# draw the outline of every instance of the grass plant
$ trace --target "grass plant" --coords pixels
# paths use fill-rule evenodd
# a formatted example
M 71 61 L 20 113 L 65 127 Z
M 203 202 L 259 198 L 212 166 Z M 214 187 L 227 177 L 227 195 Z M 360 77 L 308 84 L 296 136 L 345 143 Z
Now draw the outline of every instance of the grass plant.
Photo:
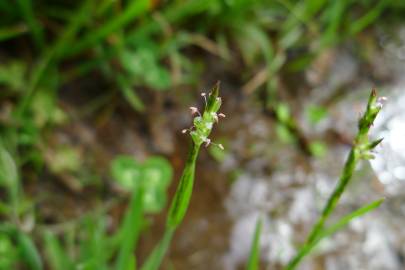
M 137 264 L 134 254 L 143 229 L 148 225 L 144 218 L 152 207 L 157 214 L 165 205 L 166 186 L 156 193 L 162 200 L 155 207 L 146 206 L 143 199 L 147 190 L 141 184 L 128 191 L 129 203 L 116 232 L 106 231 L 106 221 L 109 214 L 105 205 L 93 213 L 83 213 L 82 217 L 62 224 L 62 232 L 42 232 L 45 226 L 37 208 L 40 199 L 29 197 L 25 191 L 25 184 L 39 182 L 50 173 L 57 178 L 63 174 L 53 172 L 51 163 L 58 159 L 46 160 L 48 141 L 57 126 L 64 130 L 68 128 L 53 119 L 61 110 L 60 97 L 85 77 L 92 78 L 105 93 L 86 104 L 87 111 L 94 111 L 91 107 L 114 109 L 121 99 L 133 109 L 135 115 L 147 120 L 152 106 L 147 101 L 160 99 L 172 88 L 200 85 L 205 78 L 202 74 L 209 67 L 207 54 L 222 62 L 219 66 L 235 67 L 234 73 L 240 75 L 234 84 L 244 84 L 243 94 L 251 97 L 259 93 L 266 111 L 270 110 L 279 126 L 300 143 L 301 132 L 287 101 L 283 99 L 282 89 L 288 85 L 283 80 L 307 69 L 319 55 L 349 39 L 354 43 L 364 44 L 364 31 L 369 26 L 383 24 L 388 17 L 403 18 L 404 5 L 401 1 L 387 0 L 342 1 L 306 0 L 299 1 L 281 0 L 276 1 L 258 0 L 180 0 L 172 1 L 132 0 L 36 1 L 30 0 L 0 1 L 0 61 L 0 184 L 6 199 L 0 202 L 0 246 L 6 246 L 9 253 L 0 254 L 0 258 L 9 259 L 0 268 L 9 269 L 27 268 L 40 270 L 49 267 L 56 270 L 73 269 L 100 270 L 112 269 L 121 270 L 133 269 Z M 223 148 L 209 139 L 212 127 L 223 114 L 218 113 L 221 103 L 216 84 L 211 93 L 203 96 L 206 101 L 203 113 L 192 107 L 194 118 L 192 128 L 185 130 L 191 137 L 192 141 L 182 176 L 170 206 L 162 238 L 144 264 L 141 270 L 158 269 L 169 247 L 175 232 L 182 223 L 187 211 L 193 191 L 196 162 L 202 145 Z M 358 134 L 337 186 L 305 243 L 286 269 L 294 269 L 321 239 L 330 235 L 352 220 L 379 206 L 380 200 L 359 209 L 341 219 L 338 223 L 326 226 L 351 178 L 356 164 L 362 159 L 372 158 L 370 151 L 381 141 L 369 142 L 367 133 L 380 108 L 380 102 L 374 94 L 370 98 L 366 113 L 360 121 Z M 262 224 L 258 221 L 247 269 L 257 269 L 259 260 L 258 239 Z M 32 227 L 26 228 L 27 217 L 34 217 Z M 304 145 L 305 151 L 310 153 L 310 148 Z M 97 188 L 104 183 L 93 183 Z M 386 12 L 392 16 L 382 16 Z
M 212 144 L 220 148 L 223 148 L 221 144 L 216 144 L 212 142 L 209 136 L 215 123 L 219 122 L 219 118 L 224 117 L 224 115 L 217 112 L 220 108 L 222 101 L 219 95 L 219 81 L 208 95 L 202 94 L 205 101 L 205 107 L 202 115 L 196 107 L 190 107 L 191 113 L 196 116 L 193 121 L 193 126 L 189 129 L 184 129 L 182 133 L 189 133 L 192 139 L 192 143 L 190 147 L 189 154 L 175 194 L 170 206 L 167 218 L 165 231 L 162 239 L 155 248 L 140 270 L 155 270 L 159 269 L 161 263 L 170 245 L 170 242 L 175 231 L 182 222 L 187 211 L 192 194 L 195 176 L 195 170 L 198 154 L 200 149 L 203 144 L 207 147 Z
M 344 217 L 335 224 L 327 228 L 325 224 L 336 208 L 342 195 L 346 189 L 351 180 L 357 164 L 361 160 L 367 160 L 373 158 L 372 150 L 379 144 L 381 143 L 382 139 L 375 140 L 370 142 L 368 136 L 369 131 L 373 124 L 375 119 L 382 107 L 385 98 L 383 97 L 378 98 L 375 90 L 373 90 L 370 95 L 366 109 L 366 110 L 358 123 L 358 132 L 354 140 L 353 144 L 341 174 L 341 176 L 323 209 L 318 220 L 313 226 L 304 244 L 289 263 L 285 269 L 290 270 L 296 269 L 296 268 L 304 257 L 315 247 L 317 243 L 325 237 L 331 234 L 353 219 L 357 218 L 378 207 L 383 201 L 383 199 L 378 200 L 355 211 L 347 216 Z

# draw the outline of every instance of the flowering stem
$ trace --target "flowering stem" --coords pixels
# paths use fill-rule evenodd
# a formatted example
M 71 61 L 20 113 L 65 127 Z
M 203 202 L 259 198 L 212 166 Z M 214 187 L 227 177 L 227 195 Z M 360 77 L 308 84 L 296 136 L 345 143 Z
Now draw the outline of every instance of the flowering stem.
M 384 97 L 377 99 L 375 90 L 373 90 L 369 98 L 366 111 L 359 121 L 358 127 L 359 129 L 348 157 L 346 161 L 340 178 L 335 188 L 324 207 L 320 217 L 313 227 L 303 247 L 299 250 L 297 254 L 290 262 L 287 266 L 285 270 L 291 270 L 296 268 L 300 262 L 308 252 L 302 252 L 313 248 L 320 240 L 319 236 L 324 234 L 326 222 L 335 209 L 343 193 L 351 179 L 357 163 L 362 159 L 369 159 L 373 158 L 371 151 L 383 140 L 381 139 L 371 142 L 369 142 L 368 135 L 369 130 L 382 107 L 382 103 L 385 99 Z
M 194 118 L 192 128 L 183 130 L 182 133 L 190 133 L 192 139 L 192 143 L 190 147 L 190 151 L 181 177 L 175 194 L 168 213 L 165 232 L 163 237 L 156 247 L 154 249 L 141 268 L 141 270 L 157 270 L 159 267 L 170 245 L 171 240 L 174 233 L 183 220 L 188 208 L 190 200 L 192 195 L 195 175 L 195 170 L 198 154 L 202 144 L 203 144 L 207 147 L 211 144 L 215 144 L 208 138 L 212 130 L 214 123 L 218 122 L 218 115 L 226 116 L 222 114 L 217 114 L 222 102 L 220 97 L 218 97 L 219 91 L 219 83 L 212 90 L 206 103 L 204 112 L 202 115 L 196 107 L 190 107 L 192 115 L 197 114 L 198 116 Z M 222 149 L 222 145 L 216 145 Z M 206 98 L 204 93 L 203 97 Z

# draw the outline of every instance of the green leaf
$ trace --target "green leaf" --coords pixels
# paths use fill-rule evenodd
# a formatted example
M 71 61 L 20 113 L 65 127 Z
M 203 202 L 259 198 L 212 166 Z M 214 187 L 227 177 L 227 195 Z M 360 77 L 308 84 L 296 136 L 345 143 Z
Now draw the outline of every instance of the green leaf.
M 0 42 L 6 40 L 10 39 L 23 34 L 27 32 L 28 29 L 27 28 L 25 24 L 17 24 L 19 25 L 10 26 L 2 28 L 0 28 Z M 0 8 L 1 10 L 1 6 Z
M 142 174 L 142 168 L 140 164 L 138 164 L 134 158 L 130 156 L 117 156 L 113 161 L 111 165 L 111 172 L 114 179 L 118 182 L 120 186 L 128 190 L 134 190 L 135 185 L 141 180 Z
M 13 205 L 14 209 L 12 210 L 17 211 L 19 200 L 18 201 L 19 193 L 19 177 L 16 163 L 13 157 L 10 153 L 4 146 L 0 140 L 0 186 L 6 187 L 7 189 L 9 202 Z
M 52 233 L 51 232 L 47 232 L 46 231 L 44 240 L 45 244 L 45 250 L 49 264 L 53 270 L 57 270 L 72 269 L 72 264 L 69 259 L 57 237 Z
M 93 46 L 105 38 L 112 33 L 124 27 L 128 24 L 134 21 L 134 19 L 144 14 L 149 10 L 150 4 L 149 0 L 137 0 L 129 2 L 129 3 L 118 16 L 114 16 L 104 24 L 97 28 L 93 31 L 88 31 L 90 32 L 76 43 L 69 51 L 69 56 L 77 54 Z
M 385 199 L 381 198 L 354 211 L 347 215 L 342 218 L 337 222 L 323 230 L 323 231 L 320 235 L 317 241 L 319 241 L 333 234 L 344 227 L 348 224 L 353 220 L 357 218 L 361 217 L 373 210 L 377 208 L 383 203 Z
M 332 235 L 336 232 L 344 227 L 351 222 L 351 221 L 364 215 L 380 206 L 384 201 L 384 199 L 379 199 L 356 210 L 340 219 L 339 221 L 332 225 L 322 230 L 316 238 L 311 242 L 303 246 L 298 253 L 285 269 L 286 270 L 292 270 L 296 268 L 300 261 L 312 251 L 322 239 L 324 239 Z
M 21 255 L 21 260 L 25 262 L 28 267 L 29 265 L 29 269 L 34 270 L 42 270 L 43 268 L 43 264 L 41 258 L 37 249 L 34 243 L 30 237 L 26 234 L 20 231 L 21 232 L 17 232 L 17 240 L 19 248 Z
M 287 143 L 291 143 L 295 141 L 295 137 L 293 133 L 288 129 L 288 127 L 280 123 L 277 123 L 276 125 L 276 129 L 275 129 L 277 136 L 282 142 Z
M 166 204 L 166 190 L 171 180 L 173 172 L 170 163 L 165 159 L 161 157 L 151 157 L 143 164 L 138 164 L 135 159 L 129 156 L 119 156 L 112 163 L 112 174 L 115 180 L 117 180 L 121 186 L 127 190 L 131 191 L 136 187 L 142 186 L 144 193 L 143 201 L 144 209 L 147 213 L 156 213 L 162 210 Z
M 290 116 L 291 116 L 289 108 L 287 105 L 283 103 L 279 103 L 276 108 L 276 113 L 278 121 L 282 123 L 286 123 L 290 120 Z
M 81 227 L 84 228 L 82 238 L 81 236 L 80 243 L 79 257 L 80 264 L 84 265 L 84 269 L 89 270 L 105 270 L 109 269 L 107 263 L 108 257 L 107 234 L 107 221 L 105 216 L 95 215 L 86 217 Z
M 0 269 L 15 269 L 15 263 L 17 262 L 18 256 L 17 252 L 11 240 L 8 235 L 4 233 L 0 233 Z
M 36 17 L 34 13 L 33 1 L 31 0 L 16 0 L 18 7 L 19 5 L 20 13 L 21 17 L 24 19 L 29 27 L 34 40 L 38 48 L 43 48 L 45 44 L 45 41 L 43 28 L 40 22 Z
M 316 157 L 321 157 L 325 156 L 326 152 L 327 152 L 327 148 L 326 144 L 320 141 L 312 141 L 309 145 L 309 149 L 311 153 L 312 154 Z
M 262 227 L 262 219 L 258 218 L 255 229 L 254 236 L 252 240 L 251 250 L 250 253 L 248 261 L 246 267 L 247 270 L 255 270 L 259 269 L 260 246 L 260 238 Z
M 135 111 L 140 111 L 140 112 L 144 111 L 145 107 L 144 103 L 142 101 L 133 88 L 130 82 L 127 81 L 125 77 L 121 75 L 117 75 L 116 79 L 120 90 L 127 101 L 132 107 Z
M 144 195 L 143 188 L 140 186 L 134 188 L 130 204 L 126 212 L 124 219 L 121 226 L 119 230 L 119 236 L 121 240 L 117 259 L 116 264 L 116 270 L 123 270 L 134 269 L 133 266 L 135 264 L 133 255 L 140 232 L 142 223 L 143 207 Z
M 13 186 L 17 185 L 18 181 L 18 176 L 17 167 L 15 162 L 13 158 L 7 149 L 4 148 L 1 142 L 0 143 L 0 185 L 8 187 L 14 189 Z
M 139 48 L 135 53 L 129 50 L 125 50 L 121 53 L 120 58 L 122 64 L 125 69 L 133 79 L 135 83 L 141 82 L 147 85 L 156 90 L 165 90 L 169 88 L 171 84 L 171 77 L 169 71 L 165 68 L 159 63 L 159 54 L 160 48 L 152 45 L 151 46 Z
M 351 21 L 349 29 L 349 34 L 354 35 L 358 33 L 371 24 L 377 20 L 380 15 L 381 15 L 385 8 L 390 2 L 391 1 L 384 0 L 380 0 L 374 6 L 374 7 L 367 11 L 367 13 L 358 19 L 354 21 Z
M 321 120 L 328 116 L 328 113 L 325 107 L 314 105 L 309 105 L 306 110 L 307 117 L 310 123 L 314 125 L 318 124 Z
M 153 186 L 154 187 L 162 187 L 166 188 L 170 183 L 173 174 L 173 170 L 171 165 L 166 159 L 161 157 L 155 156 L 156 157 L 151 157 L 146 160 L 143 166 L 144 174 L 145 179 L 147 187 Z

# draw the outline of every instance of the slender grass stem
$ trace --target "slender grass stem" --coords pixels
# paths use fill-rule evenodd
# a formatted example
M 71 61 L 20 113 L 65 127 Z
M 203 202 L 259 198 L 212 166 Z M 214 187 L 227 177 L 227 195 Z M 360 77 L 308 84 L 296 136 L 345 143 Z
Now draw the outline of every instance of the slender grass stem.
M 321 215 L 313 227 L 304 244 L 293 259 L 290 262 L 285 269 L 290 270 L 295 269 L 301 261 L 309 252 L 325 235 L 325 224 L 326 222 L 334 211 L 340 199 L 351 179 L 357 164 L 362 159 L 369 159 L 373 158 L 371 151 L 383 140 L 381 139 L 371 142 L 369 142 L 368 135 L 369 130 L 382 107 L 382 103 L 385 99 L 384 97 L 377 99 L 376 90 L 373 90 L 369 98 L 366 111 L 358 123 L 358 132 L 355 138 L 353 145 L 346 161 L 340 178 L 322 211 Z
M 203 143 L 207 146 L 213 144 L 222 149 L 222 145 L 212 143 L 208 137 L 210 134 L 214 123 L 218 122 L 219 116 L 225 117 L 225 114 L 217 114 L 222 102 L 219 96 L 219 83 L 212 90 L 206 103 L 204 113 L 202 114 L 194 107 L 190 107 L 192 114 L 197 114 L 193 121 L 194 124 L 192 128 L 183 130 L 183 134 L 189 131 L 192 139 L 192 143 L 190 147 L 190 151 L 181 177 L 175 194 L 170 207 L 167 218 L 165 232 L 163 238 L 162 238 L 141 268 L 141 270 L 157 270 L 159 267 L 170 245 L 171 239 L 177 227 L 181 224 L 188 209 L 193 190 L 196 163 L 199 151 Z M 203 93 L 203 97 L 206 98 L 205 93 Z

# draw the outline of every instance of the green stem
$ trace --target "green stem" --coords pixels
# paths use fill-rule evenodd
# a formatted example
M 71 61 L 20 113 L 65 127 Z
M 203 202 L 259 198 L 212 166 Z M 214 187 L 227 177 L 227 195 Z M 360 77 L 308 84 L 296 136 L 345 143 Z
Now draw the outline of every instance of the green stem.
M 356 146 L 354 146 L 351 151 L 347 159 L 340 179 L 332 194 L 329 198 L 322 212 L 321 216 L 312 230 L 306 242 L 308 244 L 314 241 L 314 240 L 319 234 L 324 226 L 325 222 L 329 217 L 336 207 L 339 201 L 341 196 L 353 174 L 358 158 Z
M 188 208 L 189 203 L 192 193 L 193 186 L 194 182 L 195 169 L 196 161 L 200 147 L 200 145 L 193 143 L 184 169 L 178 186 L 175 195 L 171 204 L 167 220 L 166 227 L 175 229 L 182 221 Z
M 201 144 L 197 144 L 193 143 L 190 150 L 186 164 L 174 197 L 171 204 L 168 214 L 164 236 L 148 257 L 145 263 L 142 265 L 141 270 L 157 270 L 159 267 L 170 245 L 172 237 L 176 229 L 183 219 L 188 208 L 192 192 L 194 182 L 195 168 L 196 162 Z
M 166 229 L 163 237 L 151 254 L 148 258 L 146 262 L 142 265 L 141 270 L 145 270 L 158 269 L 169 247 L 175 230 L 173 229 Z
M 359 121 L 358 128 L 359 128 L 351 150 L 345 164 L 340 178 L 334 190 L 323 209 L 321 216 L 312 228 L 312 229 L 304 244 L 295 256 L 290 262 L 285 269 L 290 270 L 295 269 L 303 258 L 308 254 L 308 250 L 313 248 L 320 240 L 320 236 L 324 235 L 326 222 L 335 209 L 343 193 L 351 179 L 357 163 L 361 159 L 367 159 L 371 155 L 369 151 L 376 147 L 381 141 L 381 139 L 373 142 L 369 142 L 368 135 L 369 130 L 381 108 L 381 104 L 377 104 L 376 90 L 373 90 L 369 98 L 366 111 L 363 116 Z

